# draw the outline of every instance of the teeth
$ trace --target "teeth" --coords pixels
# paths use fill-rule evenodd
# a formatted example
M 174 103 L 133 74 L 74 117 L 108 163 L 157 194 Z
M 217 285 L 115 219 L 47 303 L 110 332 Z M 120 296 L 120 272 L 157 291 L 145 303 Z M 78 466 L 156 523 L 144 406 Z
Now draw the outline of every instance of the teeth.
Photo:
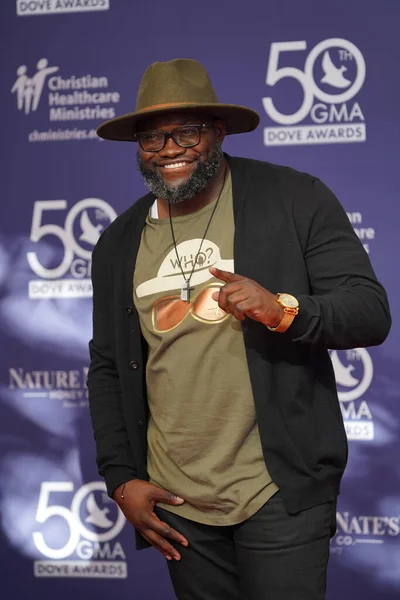
M 180 163 L 176 163 L 168 164 L 164 165 L 164 168 L 171 169 L 177 168 L 181 167 L 186 166 L 187 163 L 185 162 L 178 162 Z

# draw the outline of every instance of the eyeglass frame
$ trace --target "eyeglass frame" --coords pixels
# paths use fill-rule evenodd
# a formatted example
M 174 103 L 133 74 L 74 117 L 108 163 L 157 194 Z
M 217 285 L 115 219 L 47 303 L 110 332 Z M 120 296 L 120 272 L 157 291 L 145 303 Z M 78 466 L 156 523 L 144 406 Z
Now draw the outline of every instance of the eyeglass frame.
M 196 146 L 200 143 L 201 139 L 201 132 L 203 128 L 209 127 L 213 125 L 214 121 L 198 124 L 190 124 L 179 126 L 170 131 L 158 130 L 150 130 L 142 132 L 134 132 L 134 141 L 138 142 L 144 152 L 158 152 L 163 150 L 169 139 L 173 139 L 176 145 L 182 148 L 191 148 Z M 189 127 L 194 127 L 198 129 L 199 138 L 197 142 L 193 144 L 183 146 L 177 142 L 173 135 L 176 130 L 182 129 Z M 143 146 L 139 136 L 143 134 L 148 134 L 151 133 L 162 133 L 164 137 L 164 143 L 159 149 L 155 150 L 146 150 Z

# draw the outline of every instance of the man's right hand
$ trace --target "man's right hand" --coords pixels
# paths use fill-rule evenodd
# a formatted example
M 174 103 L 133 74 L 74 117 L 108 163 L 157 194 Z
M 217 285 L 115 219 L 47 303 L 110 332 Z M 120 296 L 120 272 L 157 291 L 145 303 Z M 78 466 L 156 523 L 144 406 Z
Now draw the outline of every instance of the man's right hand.
M 154 511 L 154 506 L 159 502 L 174 505 L 179 505 L 183 503 L 183 499 L 160 487 L 143 480 L 136 479 L 126 482 L 123 494 L 124 498 L 121 497 L 122 485 L 117 488 L 114 492 L 113 497 L 129 522 L 131 523 L 138 532 L 168 560 L 180 560 L 181 556 L 168 540 L 169 539 L 188 547 L 188 542 L 186 538 L 158 518 Z

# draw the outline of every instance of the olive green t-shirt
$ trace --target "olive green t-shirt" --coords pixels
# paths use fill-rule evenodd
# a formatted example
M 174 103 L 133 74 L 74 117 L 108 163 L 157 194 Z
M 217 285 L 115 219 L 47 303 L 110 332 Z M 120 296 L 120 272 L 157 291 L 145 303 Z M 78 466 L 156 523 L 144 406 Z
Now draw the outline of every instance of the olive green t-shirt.
M 229 525 L 238 523 L 252 516 L 278 489 L 267 471 L 263 457 L 247 363 L 241 323 L 220 309 L 211 295 L 224 284 L 209 273 L 211 265 L 234 273 L 233 248 L 234 227 L 231 178 L 229 174 L 200 252 L 200 245 L 216 201 L 194 213 L 172 219 L 177 247 L 175 251 L 169 220 L 148 216 L 142 236 L 134 274 L 134 302 L 139 314 L 141 330 L 149 349 L 146 371 L 146 382 L 150 415 L 148 429 L 148 469 L 150 481 L 184 498 L 186 502 L 181 506 L 160 505 L 165 509 L 197 522 L 213 525 Z M 180 292 L 184 281 L 182 270 L 187 279 L 192 272 L 190 304 L 180 299 Z

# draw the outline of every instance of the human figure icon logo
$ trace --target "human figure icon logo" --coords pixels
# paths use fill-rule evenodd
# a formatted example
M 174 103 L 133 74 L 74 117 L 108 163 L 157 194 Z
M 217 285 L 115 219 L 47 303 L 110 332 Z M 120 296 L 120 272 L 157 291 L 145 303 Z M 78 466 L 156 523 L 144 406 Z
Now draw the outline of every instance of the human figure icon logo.
M 43 58 L 38 61 L 36 66 L 37 70 L 35 74 L 30 78 L 27 74 L 27 65 L 20 65 L 17 70 L 17 78 L 11 90 L 12 93 L 16 93 L 17 103 L 18 110 L 23 110 L 26 115 L 37 110 L 40 100 L 45 82 L 49 75 L 59 70 L 58 66 L 51 67 L 47 58 Z

